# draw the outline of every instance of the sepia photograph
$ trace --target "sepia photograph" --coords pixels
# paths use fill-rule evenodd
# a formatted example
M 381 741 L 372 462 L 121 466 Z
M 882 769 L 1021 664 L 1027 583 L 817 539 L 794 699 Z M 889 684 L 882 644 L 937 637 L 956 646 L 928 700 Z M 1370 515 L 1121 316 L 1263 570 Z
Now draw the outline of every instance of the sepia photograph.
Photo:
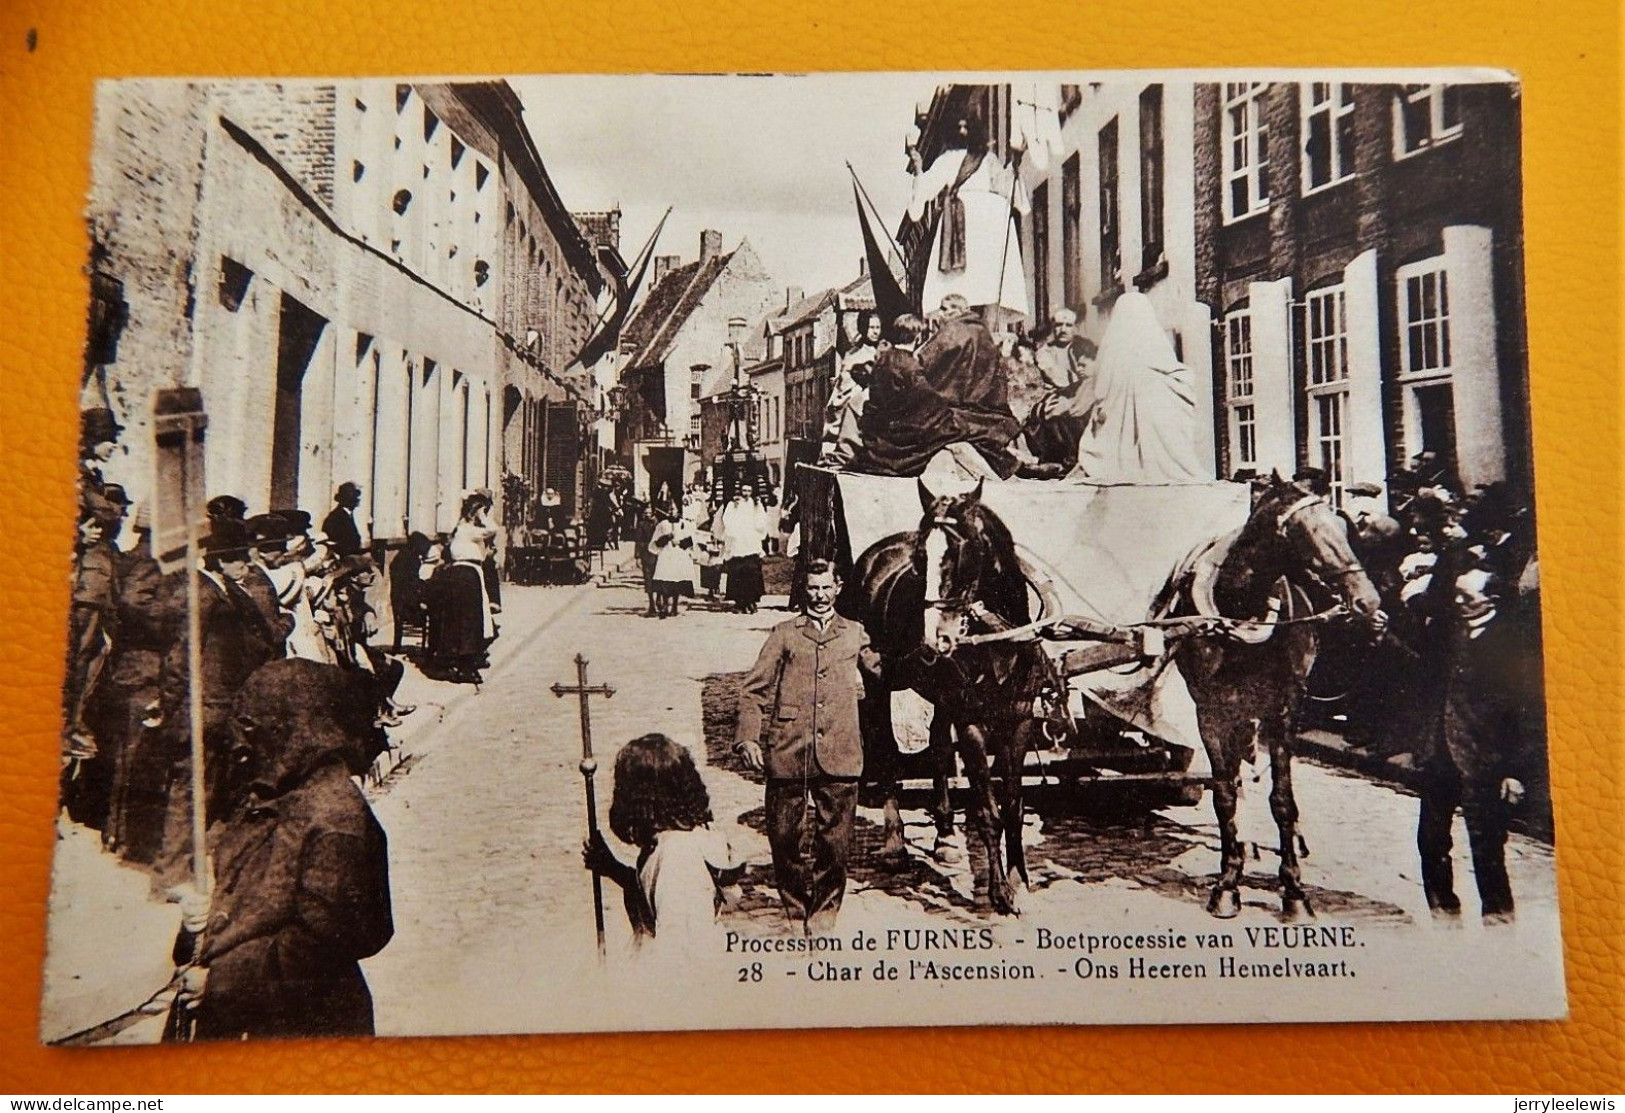
M 40 1040 L 75 1047 L 291 1037 L 888 1026 L 1548 1019 L 1567 1013 L 1547 745 L 1524 277 L 1521 87 L 1500 70 L 1446 69 L 103 80 L 95 90 L 78 485 Z

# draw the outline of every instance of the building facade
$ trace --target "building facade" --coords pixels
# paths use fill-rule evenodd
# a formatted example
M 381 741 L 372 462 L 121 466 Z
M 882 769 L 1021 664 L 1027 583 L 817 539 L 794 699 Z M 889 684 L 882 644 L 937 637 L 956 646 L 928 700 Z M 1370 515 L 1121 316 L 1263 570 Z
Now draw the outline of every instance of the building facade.
M 717 367 L 730 340 L 730 320 L 758 320 L 777 299 L 777 287 L 746 240 L 730 252 L 723 252 L 721 232 L 707 229 L 701 233 L 698 259 L 685 265 L 675 256 L 656 256 L 649 292 L 623 328 L 620 355 L 620 388 L 625 392 L 617 455 L 634 463 L 635 490 L 642 498 L 654 495 L 662 483 L 680 491 L 701 465 L 702 418 L 700 404 L 708 372 Z
M 1234 82 L 1196 86 L 1195 209 L 1198 296 L 1214 310 L 1213 392 L 1219 472 L 1322 467 L 1339 497 L 1351 482 L 1380 483 L 1425 451 L 1455 472 L 1467 488 L 1504 479 L 1526 498 L 1530 491 L 1527 358 L 1523 308 L 1519 93 L 1513 84 L 1411 85 Z
M 1045 170 L 1024 176 L 1029 210 L 1021 219 L 1023 253 L 1033 304 L 1032 328 L 1044 328 L 1055 311 L 1066 307 L 1077 314 L 1079 333 L 1099 343 L 1118 295 L 1133 288 L 1147 295 L 1178 356 L 1203 377 L 1211 365 L 1211 309 L 1197 297 L 1193 212 L 1194 86 L 1188 83 L 1116 83 L 1061 85 L 1055 90 L 1028 90 L 1025 95 L 1057 106 L 1059 143 L 1049 154 Z M 1197 397 L 1198 456 L 1213 466 L 1212 397 L 1204 390 Z M 1021 101 L 1023 89 L 1000 102 Z
M 340 481 L 363 487 L 361 514 L 379 540 L 450 529 L 467 488 L 502 490 L 504 472 L 522 474 L 538 488 L 566 464 L 547 455 L 547 431 L 555 425 L 575 430 L 577 402 L 558 372 L 589 330 L 604 276 L 543 170 L 512 90 L 504 82 L 417 85 L 356 81 L 204 84 L 157 82 L 103 86 L 98 107 L 98 160 L 89 218 L 95 279 L 86 370 L 126 425 L 119 478 L 138 495 L 152 490 L 151 411 L 156 390 L 182 386 L 200 387 L 209 419 L 205 477 L 210 491 L 241 496 L 253 511 L 291 506 L 323 513 Z M 568 422 L 549 417 L 554 408 L 569 409 Z

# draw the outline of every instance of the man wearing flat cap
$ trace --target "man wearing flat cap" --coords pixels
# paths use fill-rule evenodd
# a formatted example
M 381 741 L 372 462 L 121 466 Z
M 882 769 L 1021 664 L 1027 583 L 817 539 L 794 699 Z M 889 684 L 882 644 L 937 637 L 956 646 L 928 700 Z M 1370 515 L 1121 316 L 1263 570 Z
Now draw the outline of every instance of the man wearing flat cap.
M 221 520 L 201 542 L 205 568 L 197 574 L 201 672 L 200 678 L 205 751 L 206 813 L 211 821 L 222 817 L 230 806 L 230 704 L 243 684 L 260 666 L 284 656 L 288 626 L 274 610 L 269 615 L 250 593 L 248 585 L 264 578 L 252 562 L 253 538 L 246 523 Z M 176 640 L 165 663 L 161 721 L 176 733 L 171 743 L 178 758 L 172 770 L 159 875 L 159 885 L 173 884 L 186 878 L 191 850 L 191 780 L 185 741 L 188 736 L 188 648 L 185 636 Z

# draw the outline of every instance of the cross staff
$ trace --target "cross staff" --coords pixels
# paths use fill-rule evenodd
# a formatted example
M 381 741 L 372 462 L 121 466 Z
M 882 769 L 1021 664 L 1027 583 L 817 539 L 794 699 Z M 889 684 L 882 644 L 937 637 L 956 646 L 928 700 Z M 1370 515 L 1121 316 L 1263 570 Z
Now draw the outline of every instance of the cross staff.
M 579 653 L 574 657 L 578 683 L 573 686 L 555 682 L 550 688 L 558 699 L 573 693 L 579 696 L 580 719 L 583 755 L 579 767 L 584 779 L 589 837 L 596 841 L 599 833 L 594 784 L 597 762 L 593 755 L 589 701 L 592 695 L 612 698 L 616 690 L 608 685 L 589 685 L 587 681 L 588 660 Z M 592 878 L 597 945 L 601 958 L 605 951 L 605 926 L 602 893 L 602 878 L 593 870 Z

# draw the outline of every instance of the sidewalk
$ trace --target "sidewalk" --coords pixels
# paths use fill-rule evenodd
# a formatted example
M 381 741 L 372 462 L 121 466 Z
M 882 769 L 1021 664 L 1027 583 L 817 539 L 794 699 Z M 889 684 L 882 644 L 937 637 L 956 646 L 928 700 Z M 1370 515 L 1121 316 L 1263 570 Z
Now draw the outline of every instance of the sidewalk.
M 180 921 L 179 907 L 152 898 L 148 873 L 124 864 L 102 849 L 98 833 L 68 821 L 64 814 L 57 821 L 58 839 L 53 863 L 39 1037 L 48 1044 L 87 1031 L 140 1006 L 162 991 L 174 971 L 170 953 Z M 370 800 L 386 792 L 424 753 L 432 751 L 458 710 L 479 696 L 477 687 L 430 680 L 410 663 L 397 699 L 418 709 L 389 733 L 393 746 L 363 787 Z M 609 553 L 589 584 L 509 592 L 499 623 L 502 632 L 493 646 L 487 679 L 513 666 L 537 632 L 574 603 L 591 598 L 596 583 L 612 577 L 635 559 L 631 545 Z M 114 1044 L 155 1042 L 163 1024 L 164 995 L 148 1016 L 95 1042 Z

